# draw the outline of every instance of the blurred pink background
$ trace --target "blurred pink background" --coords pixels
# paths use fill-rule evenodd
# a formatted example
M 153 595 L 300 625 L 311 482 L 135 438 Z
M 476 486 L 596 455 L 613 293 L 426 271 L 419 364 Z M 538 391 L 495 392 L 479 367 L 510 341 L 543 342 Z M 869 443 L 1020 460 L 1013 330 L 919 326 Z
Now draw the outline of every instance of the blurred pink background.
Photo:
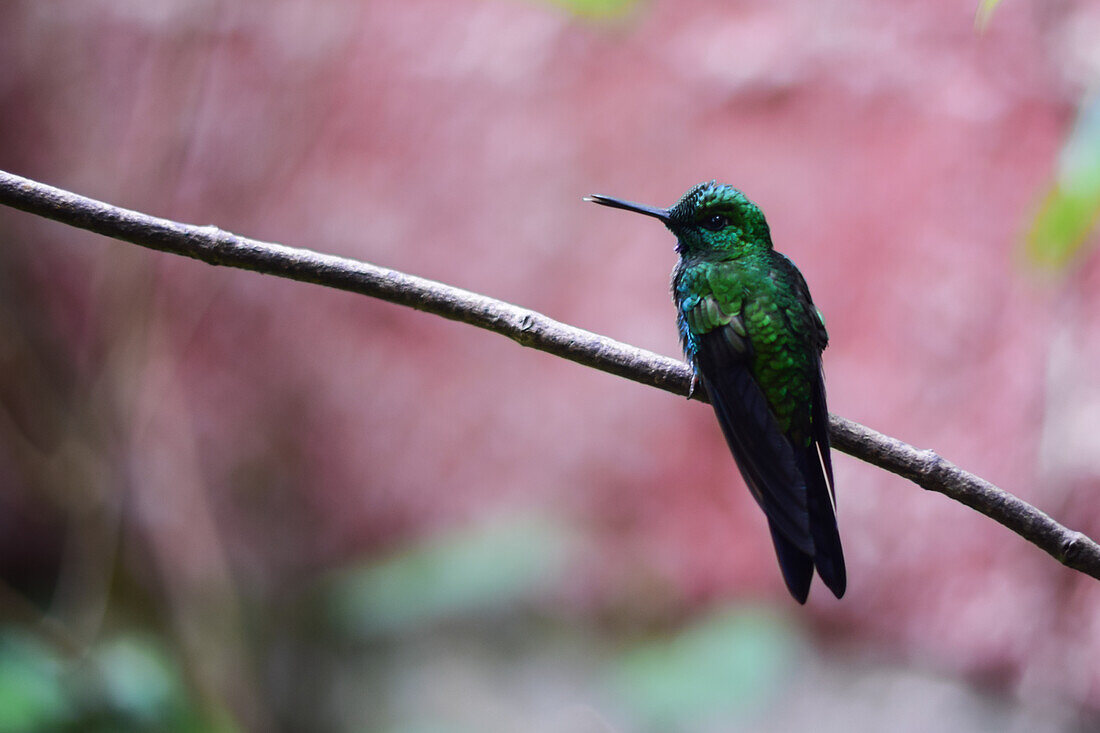
M 497 336 L 371 299 L 182 260 L 0 209 L 0 566 L 7 623 L 0 641 L 0 673 L 29 664 L 10 649 L 34 649 L 54 696 L 17 721 L 82 729 L 105 718 L 117 729 L 504 730 L 1083 730 L 1100 719 L 1100 586 L 967 508 L 846 456 L 834 457 L 850 587 L 839 603 L 816 584 L 806 609 L 787 598 L 765 528 L 707 408 L 523 348 Z M 693 184 L 714 178 L 737 185 L 766 210 L 777 247 L 799 264 L 830 327 L 825 363 L 831 410 L 943 456 L 1033 503 L 1070 527 L 1100 537 L 1100 263 L 1087 245 L 1059 269 L 1037 266 L 1021 243 L 1057 173 L 1061 151 L 1100 76 L 1100 10 L 1089 2 L 1004 1 L 979 30 L 975 2 L 558 2 L 405 0 L 252 3 L 108 0 L 71 4 L 21 1 L 0 7 L 0 168 L 151 214 L 369 261 L 501 298 L 640 347 L 679 355 L 667 286 L 674 240 L 660 225 L 581 203 L 592 192 L 668 206 Z M 684 651 L 731 644 L 716 668 Z M 153 712 L 126 706 L 127 682 Z

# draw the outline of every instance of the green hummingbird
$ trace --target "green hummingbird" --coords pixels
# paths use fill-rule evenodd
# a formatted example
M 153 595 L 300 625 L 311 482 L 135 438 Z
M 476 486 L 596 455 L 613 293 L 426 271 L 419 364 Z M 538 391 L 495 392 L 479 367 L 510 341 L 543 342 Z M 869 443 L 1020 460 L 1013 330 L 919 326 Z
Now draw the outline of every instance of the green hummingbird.
M 766 515 L 781 570 L 790 593 L 800 604 L 807 600 L 814 569 L 838 599 L 846 590 L 846 572 L 836 519 L 828 421 L 821 357 L 828 340 L 824 319 L 812 301 L 805 279 L 790 259 L 773 249 L 769 228 L 761 209 L 736 188 L 713 181 L 692 187 L 672 208 L 662 209 L 599 195 L 585 197 L 589 201 L 658 218 L 676 236 L 679 258 L 672 275 L 671 290 L 677 309 L 677 322 L 684 352 L 693 370 L 692 388 L 701 383 L 707 392 L 728 445 L 749 490 Z

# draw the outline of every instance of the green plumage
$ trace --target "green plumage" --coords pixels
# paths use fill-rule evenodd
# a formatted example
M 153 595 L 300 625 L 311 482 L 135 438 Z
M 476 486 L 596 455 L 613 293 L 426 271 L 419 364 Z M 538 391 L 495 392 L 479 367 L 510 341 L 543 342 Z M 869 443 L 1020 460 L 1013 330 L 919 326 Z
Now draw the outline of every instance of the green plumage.
M 809 438 L 810 379 L 816 366 L 810 352 L 823 346 L 827 338 L 814 313 L 792 288 L 785 270 L 791 266 L 784 256 L 767 249 L 768 256 L 743 257 L 737 262 L 700 262 L 679 267 L 674 276 L 674 291 L 683 322 L 694 344 L 700 336 L 729 325 L 738 341 L 748 341 L 739 351 L 751 344 L 755 354 L 750 366 L 783 432 L 796 431 L 801 438 Z
M 822 317 L 813 304 L 805 280 L 790 260 L 773 249 L 769 229 L 761 209 L 731 186 L 710 182 L 694 187 L 669 209 L 660 209 L 595 195 L 588 200 L 660 218 L 676 236 L 679 260 L 673 273 L 672 288 L 682 345 L 698 381 L 706 388 L 728 444 L 748 487 L 765 512 L 786 583 L 795 599 L 805 602 L 814 568 L 838 598 L 846 588 L 846 575 L 836 521 L 821 354 L 828 340 Z

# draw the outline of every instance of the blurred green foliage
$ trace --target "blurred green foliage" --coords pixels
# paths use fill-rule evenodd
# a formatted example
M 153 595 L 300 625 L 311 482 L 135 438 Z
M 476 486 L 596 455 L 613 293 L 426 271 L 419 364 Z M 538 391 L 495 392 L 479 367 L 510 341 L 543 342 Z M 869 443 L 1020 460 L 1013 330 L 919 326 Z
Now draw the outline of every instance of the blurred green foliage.
M 796 626 L 772 608 L 745 606 L 725 610 L 704 618 L 670 637 L 639 644 L 627 651 L 617 663 L 612 673 L 615 687 L 640 719 L 656 730 L 666 730 L 687 720 L 704 721 L 736 714 L 743 715 L 765 707 L 788 674 L 799 652 L 800 642 Z
M 112 708 L 126 712 L 134 720 L 151 725 L 165 718 L 165 713 L 173 707 L 181 695 L 182 685 L 179 675 L 171 660 L 155 639 L 137 636 L 127 636 L 107 642 L 98 649 L 96 659 L 101 675 L 104 698 Z
M 980 31 L 985 29 L 990 21 L 994 11 L 999 4 L 1001 0 L 982 0 L 980 4 L 976 15 L 975 24 Z
M 597 19 L 612 18 L 624 15 L 638 4 L 638 0 L 542 0 L 544 3 L 562 8 L 580 17 L 591 19 Z
M 1094 229 L 1100 210 L 1100 95 L 1094 95 L 1083 102 L 1073 129 L 1064 144 L 1057 162 L 1055 180 L 1045 195 L 1043 201 L 1026 237 L 1026 256 L 1031 265 L 1050 271 L 1061 271 L 1079 255 Z
M 73 709 L 62 688 L 62 666 L 49 652 L 33 638 L 9 631 L 0 637 L 0 732 L 40 729 L 57 725 L 73 716 Z
M 534 589 L 552 584 L 563 568 L 567 553 L 567 535 L 560 527 L 543 519 L 500 519 L 454 531 L 441 533 L 402 549 L 381 560 L 341 572 L 331 579 L 327 605 L 337 628 L 356 635 L 369 636 L 412 629 L 450 618 L 505 606 L 530 594 Z
M 13 733 L 25 731 L 105 731 L 133 732 L 156 731 L 228 731 L 234 729 L 215 723 L 200 712 L 190 697 L 179 668 L 160 640 L 144 634 L 130 634 L 103 641 L 78 658 L 65 655 L 35 636 L 9 629 L 0 634 L 0 733 Z
M 476 691 L 477 668 L 490 679 L 503 670 L 524 670 L 517 658 L 544 653 L 558 642 L 569 649 L 576 638 L 575 618 L 558 626 L 551 617 L 535 624 L 524 614 L 525 602 L 560 585 L 571 562 L 578 558 L 570 530 L 542 517 L 507 517 L 425 537 L 378 560 L 328 577 L 320 599 L 333 631 L 369 642 L 375 656 L 363 684 L 374 691 L 399 668 L 414 691 L 418 675 L 403 667 L 387 666 L 400 657 L 398 650 L 414 636 L 423 644 L 435 638 L 439 647 L 422 646 L 420 654 L 445 662 L 450 675 L 470 674 L 463 684 Z M 627 629 L 617 642 L 585 648 L 594 667 L 589 692 L 593 700 L 613 700 L 641 730 L 689 729 L 694 725 L 750 719 L 773 703 L 806 648 L 799 627 L 790 617 L 767 606 L 737 605 L 691 620 L 663 634 L 638 636 Z M 381 698 L 368 705 L 372 722 L 399 733 L 467 730 L 461 720 L 444 722 L 444 712 L 437 708 L 404 707 Z M 511 658 L 506 643 L 494 652 L 478 655 L 476 663 L 442 641 L 448 633 L 468 638 L 494 638 L 500 629 L 485 619 L 511 620 L 512 638 L 526 653 Z M 592 638 L 608 640 L 617 635 L 613 629 L 594 630 Z M 498 691 L 504 697 L 521 693 L 511 689 Z M 439 671 L 437 680 L 456 680 Z M 422 655 L 405 664 L 425 663 Z

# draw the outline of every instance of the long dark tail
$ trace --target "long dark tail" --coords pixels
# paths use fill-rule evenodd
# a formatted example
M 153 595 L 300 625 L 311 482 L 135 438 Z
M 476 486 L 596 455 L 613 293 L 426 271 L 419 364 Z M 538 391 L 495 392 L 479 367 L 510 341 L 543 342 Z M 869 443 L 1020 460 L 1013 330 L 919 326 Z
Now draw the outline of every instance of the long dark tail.
M 800 472 L 806 477 L 807 503 L 809 514 L 809 527 L 813 545 L 813 554 L 806 553 L 788 539 L 769 518 L 769 526 L 778 561 L 786 584 L 792 596 L 800 603 L 806 603 L 815 567 L 822 580 L 837 598 L 841 598 L 846 590 L 846 569 L 830 490 L 831 482 L 826 484 L 826 478 L 830 476 L 829 466 L 818 458 L 816 445 L 812 445 L 797 458 Z
M 812 556 L 805 553 L 784 536 L 777 528 L 775 524 L 769 519 L 768 523 L 779 564 L 787 587 L 792 596 L 802 605 L 806 602 L 809 592 L 814 571 L 814 560 Z
M 806 479 L 807 501 L 814 552 L 811 560 L 822 580 L 837 598 L 841 598 L 846 590 L 846 570 L 836 517 L 831 488 L 831 467 L 818 456 L 818 445 L 814 443 L 801 453 L 798 459 L 799 468 Z

